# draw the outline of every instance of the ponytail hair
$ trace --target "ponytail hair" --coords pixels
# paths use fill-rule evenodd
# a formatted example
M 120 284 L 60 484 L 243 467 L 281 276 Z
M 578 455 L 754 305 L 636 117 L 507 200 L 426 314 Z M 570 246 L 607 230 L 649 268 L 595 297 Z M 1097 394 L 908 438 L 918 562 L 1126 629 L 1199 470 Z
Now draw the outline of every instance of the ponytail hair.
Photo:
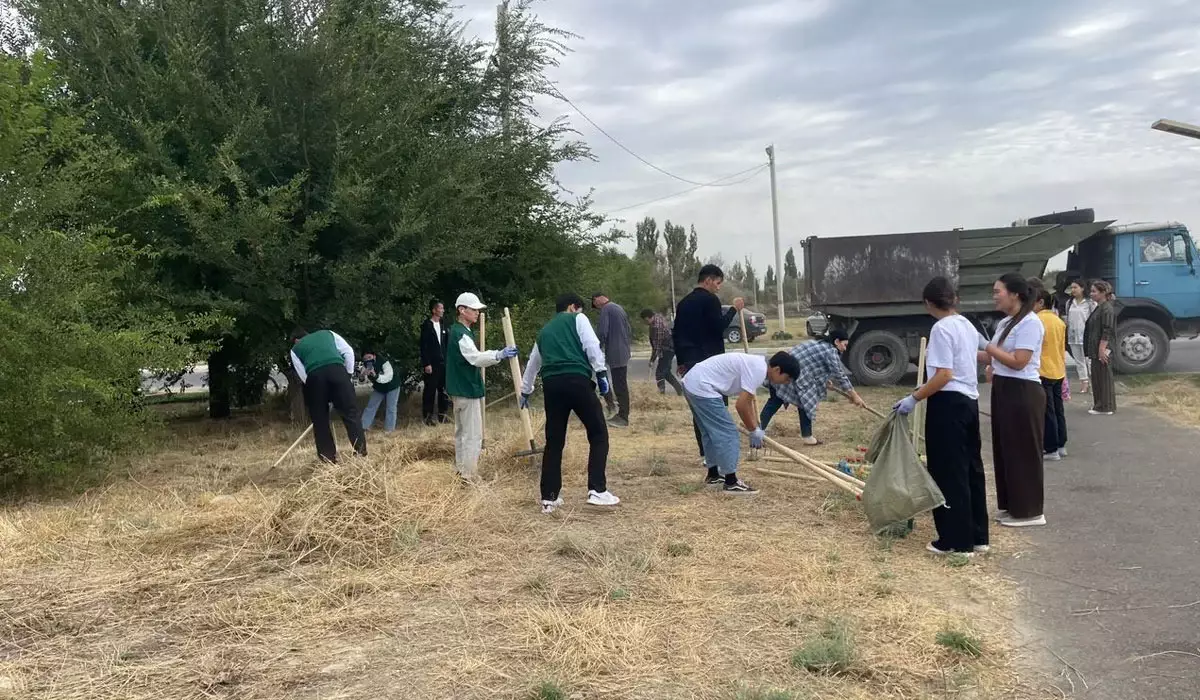
M 958 299 L 957 290 L 947 277 L 938 276 L 930 280 L 924 288 L 922 299 L 941 311 L 950 311 L 957 306 Z
M 1024 277 L 1017 273 L 1006 273 L 997 280 L 1004 285 L 1009 294 L 1016 295 L 1021 302 L 1020 310 L 1014 315 L 994 343 L 1001 346 L 1015 326 L 1019 324 L 1022 320 L 1032 312 L 1035 296 L 1034 291 L 1029 282 Z

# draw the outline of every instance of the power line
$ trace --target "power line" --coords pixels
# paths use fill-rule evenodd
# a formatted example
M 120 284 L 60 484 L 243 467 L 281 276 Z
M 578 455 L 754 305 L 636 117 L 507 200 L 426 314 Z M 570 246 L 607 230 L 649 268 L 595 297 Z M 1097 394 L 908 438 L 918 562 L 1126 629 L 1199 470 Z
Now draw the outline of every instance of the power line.
M 705 187 L 711 187 L 715 186 L 726 187 L 741 184 L 750 180 L 767 168 L 769 164 L 762 164 L 718 179 L 708 183 L 702 183 L 681 191 L 631 205 L 608 211 L 607 214 L 614 214 L 648 205 L 683 195 Z M 746 176 L 733 182 L 724 182 L 742 175 Z
M 695 181 L 672 173 L 654 164 L 629 148 L 597 123 L 577 105 L 556 88 L 551 87 L 556 97 L 564 101 L 599 132 L 628 154 L 640 162 L 654 170 L 671 178 L 698 187 L 720 187 L 731 186 L 740 183 L 716 184 L 727 178 L 723 178 L 709 183 Z

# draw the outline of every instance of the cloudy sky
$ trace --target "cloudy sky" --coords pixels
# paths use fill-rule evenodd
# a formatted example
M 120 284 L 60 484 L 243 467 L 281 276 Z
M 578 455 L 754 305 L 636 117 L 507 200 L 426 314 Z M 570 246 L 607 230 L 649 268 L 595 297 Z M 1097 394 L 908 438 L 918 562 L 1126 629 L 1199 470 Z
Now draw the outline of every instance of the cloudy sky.
M 686 179 L 707 182 L 766 162 L 764 147 L 774 142 L 778 156 L 781 238 L 785 250 L 809 235 L 839 235 L 990 226 L 1055 210 L 1092 206 L 1100 217 L 1127 221 L 1180 219 L 1200 232 L 1200 142 L 1148 129 L 1160 117 L 1200 123 L 1200 2 L 1185 0 L 1012 0 L 1002 3 L 965 0 L 545 0 L 537 6 L 543 21 L 581 35 L 553 76 L 562 92 L 610 134 L 647 160 Z M 594 150 L 597 161 L 562 168 L 563 183 L 579 192 L 593 189 L 597 208 L 631 224 L 645 215 L 697 225 L 702 257 L 720 253 L 728 262 L 748 254 L 761 270 L 774 259 L 767 173 L 731 188 L 706 188 L 645 206 L 631 206 L 689 188 L 633 159 L 563 103 L 551 103 L 542 111 L 546 119 L 566 115 Z M 495 0 L 460 0 L 471 33 L 490 39 Z

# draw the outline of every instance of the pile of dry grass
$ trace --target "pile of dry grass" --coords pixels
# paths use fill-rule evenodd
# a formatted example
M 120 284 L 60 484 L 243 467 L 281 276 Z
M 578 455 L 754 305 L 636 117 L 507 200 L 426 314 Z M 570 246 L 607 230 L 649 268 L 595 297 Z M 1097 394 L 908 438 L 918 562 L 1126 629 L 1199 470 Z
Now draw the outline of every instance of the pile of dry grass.
M 1151 408 L 1176 424 L 1200 429 L 1200 376 L 1174 376 L 1164 375 L 1139 382 L 1125 395 L 1134 404 Z M 1083 400 L 1090 400 L 1090 396 L 1085 395 Z

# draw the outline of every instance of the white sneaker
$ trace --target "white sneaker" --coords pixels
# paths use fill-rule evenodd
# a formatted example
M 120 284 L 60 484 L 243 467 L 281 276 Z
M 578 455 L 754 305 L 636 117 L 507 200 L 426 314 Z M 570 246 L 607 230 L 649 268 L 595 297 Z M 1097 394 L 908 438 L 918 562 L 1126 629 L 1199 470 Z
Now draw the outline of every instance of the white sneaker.
M 1111 416 L 1115 414 L 1112 412 L 1102 412 L 1095 409 L 1091 409 L 1087 412 L 1091 415 L 1106 416 Z
M 593 490 L 588 493 L 587 503 L 590 505 L 601 506 L 614 506 L 620 503 L 620 499 L 609 491 L 599 493 Z
M 979 554 L 986 554 L 990 553 L 990 545 L 975 545 L 973 549 L 974 553 Z
M 1019 519 L 1010 517 L 999 521 L 999 525 L 1007 527 L 1020 527 L 1045 526 L 1047 522 L 1044 515 L 1040 515 L 1036 517 Z
M 1057 451 L 1056 452 L 1044 453 L 1043 457 L 1044 461 L 1061 461 L 1062 457 Z
M 1065 458 L 1069 455 L 1068 454 L 1065 448 L 1059 448 L 1059 450 L 1057 451 L 1060 458 Z
M 1011 516 L 1007 510 L 998 510 L 993 517 L 994 522 L 1000 522 L 1007 519 L 1010 519 Z
M 931 542 L 926 545 L 926 550 L 935 555 L 942 556 L 946 556 L 957 553 L 949 550 L 941 550 L 938 548 Z M 960 552 L 965 556 L 972 557 L 973 553 Z
M 564 505 L 564 500 L 560 497 L 552 501 L 542 500 L 540 502 L 543 514 L 549 514 L 554 512 L 558 508 Z

